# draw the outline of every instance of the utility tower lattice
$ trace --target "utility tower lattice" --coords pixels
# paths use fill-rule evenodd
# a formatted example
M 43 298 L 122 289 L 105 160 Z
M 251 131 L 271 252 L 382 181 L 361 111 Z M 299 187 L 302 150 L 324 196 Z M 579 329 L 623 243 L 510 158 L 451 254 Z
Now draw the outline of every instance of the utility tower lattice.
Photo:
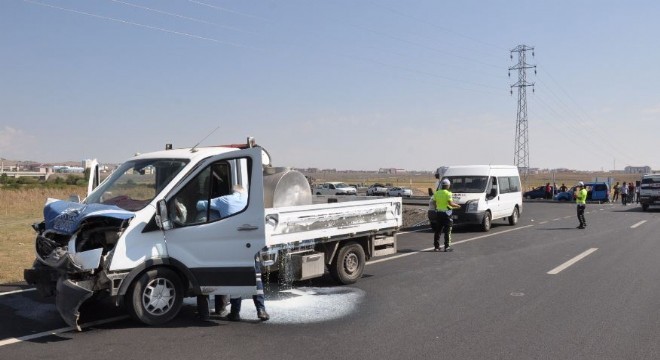
M 534 93 L 534 83 L 528 83 L 526 77 L 526 70 L 533 68 L 536 75 L 536 65 L 531 65 L 526 63 L 526 52 L 530 50 L 534 57 L 534 47 L 530 47 L 525 45 L 520 45 L 510 51 L 510 58 L 513 59 L 513 52 L 518 54 L 518 64 L 509 68 L 509 78 L 511 75 L 511 70 L 518 70 L 518 81 L 511 86 L 510 91 L 513 95 L 513 88 L 518 87 L 518 103 L 515 141 L 514 158 L 514 164 L 518 167 L 522 174 L 523 179 L 526 179 L 529 172 L 529 149 L 528 126 L 526 90 L 527 87 L 531 87 Z

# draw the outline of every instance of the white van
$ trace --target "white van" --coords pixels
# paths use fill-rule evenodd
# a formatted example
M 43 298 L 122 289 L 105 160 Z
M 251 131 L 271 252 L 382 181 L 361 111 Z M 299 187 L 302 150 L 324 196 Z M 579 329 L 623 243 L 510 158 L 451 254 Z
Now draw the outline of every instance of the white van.
M 455 224 L 478 224 L 483 231 L 489 231 L 493 220 L 506 219 L 511 226 L 516 224 L 523 209 L 521 183 L 517 166 L 503 165 L 470 165 L 468 166 L 450 166 L 445 168 L 441 178 L 450 180 L 451 184 L 450 190 L 453 194 L 453 201 L 462 206 L 458 209 L 452 211 L 452 218 Z M 427 214 L 434 230 L 436 225 L 435 210 L 432 203 Z

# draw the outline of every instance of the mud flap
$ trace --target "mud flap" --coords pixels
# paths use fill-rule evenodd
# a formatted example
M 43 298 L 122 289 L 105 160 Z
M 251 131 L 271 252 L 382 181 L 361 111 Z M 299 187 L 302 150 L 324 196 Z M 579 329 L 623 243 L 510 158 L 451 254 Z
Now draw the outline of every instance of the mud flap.
M 56 307 L 64 321 L 69 325 L 74 327 L 78 331 L 82 331 L 78 323 L 80 314 L 78 310 L 82 303 L 88 299 L 93 295 L 93 291 L 90 290 L 83 286 L 88 284 L 85 282 L 75 283 L 69 279 L 60 278 L 57 283 Z

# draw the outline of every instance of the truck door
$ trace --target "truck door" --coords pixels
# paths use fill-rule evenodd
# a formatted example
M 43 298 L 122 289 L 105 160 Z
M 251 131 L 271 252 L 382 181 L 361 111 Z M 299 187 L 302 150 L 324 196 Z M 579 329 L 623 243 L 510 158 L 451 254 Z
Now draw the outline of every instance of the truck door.
M 200 287 L 202 293 L 245 295 L 256 293 L 256 281 L 254 265 L 254 257 L 265 245 L 265 231 L 261 148 L 251 148 L 243 150 L 231 152 L 204 160 L 189 176 L 166 197 L 168 212 L 173 228 L 165 232 L 166 248 L 170 258 L 181 263 L 190 270 Z M 228 201 L 232 206 L 218 205 L 228 196 L 234 200 Z M 236 184 L 243 188 L 244 193 L 239 196 L 232 192 L 237 189 Z

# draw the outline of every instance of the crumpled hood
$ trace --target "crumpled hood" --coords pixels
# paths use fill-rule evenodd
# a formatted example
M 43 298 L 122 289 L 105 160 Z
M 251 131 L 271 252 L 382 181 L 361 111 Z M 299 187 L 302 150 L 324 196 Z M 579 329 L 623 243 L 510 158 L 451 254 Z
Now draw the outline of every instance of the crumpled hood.
M 135 213 L 124 210 L 114 205 L 92 204 L 84 204 L 73 202 L 59 200 L 54 202 L 48 203 L 44 208 L 45 229 L 55 231 L 62 234 L 71 235 L 77 230 L 83 220 L 92 217 L 101 216 L 125 220 L 133 218 Z

